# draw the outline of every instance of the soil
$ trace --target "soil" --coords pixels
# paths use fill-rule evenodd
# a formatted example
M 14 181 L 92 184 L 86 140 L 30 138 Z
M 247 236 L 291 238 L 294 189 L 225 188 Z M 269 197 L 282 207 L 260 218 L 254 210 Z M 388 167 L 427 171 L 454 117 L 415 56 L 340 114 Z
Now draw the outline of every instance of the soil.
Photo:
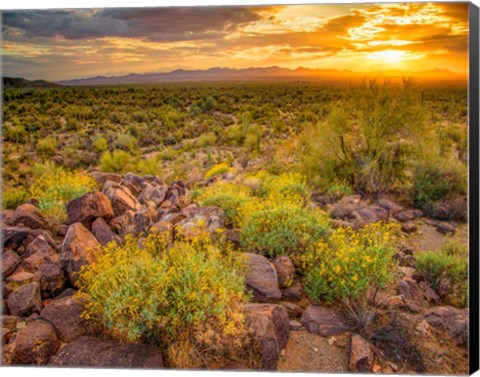
M 446 240 L 451 237 L 460 242 L 467 243 L 468 241 L 468 228 L 467 224 L 459 224 L 454 235 L 452 236 L 442 234 L 437 231 L 435 227 L 427 224 L 421 219 L 416 222 L 417 229 L 419 230 L 408 238 L 408 244 L 412 247 L 415 252 L 424 251 L 435 250 L 441 247 Z

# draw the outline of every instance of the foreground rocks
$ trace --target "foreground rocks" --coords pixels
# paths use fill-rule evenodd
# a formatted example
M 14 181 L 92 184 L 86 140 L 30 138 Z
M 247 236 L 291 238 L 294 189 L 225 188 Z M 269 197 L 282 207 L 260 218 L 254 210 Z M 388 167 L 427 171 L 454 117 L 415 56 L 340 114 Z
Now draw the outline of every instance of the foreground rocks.
M 98 339 L 87 336 L 82 336 L 76 340 L 63 346 L 55 357 L 51 361 L 48 365 L 55 366 L 82 367 L 119 368 L 141 368 L 158 369 L 164 366 L 161 350 L 154 346 L 143 344 L 123 344 L 112 341 Z
M 334 308 L 310 305 L 303 314 L 301 318 L 301 322 L 309 332 L 316 333 L 324 337 L 327 337 L 339 334 L 349 330 L 349 327 L 346 323 L 342 315 L 338 310 Z
M 113 210 L 109 198 L 101 192 L 91 192 L 69 202 L 66 206 L 69 224 L 80 222 L 80 223 L 91 222 L 97 218 L 111 219 L 113 216 Z
M 431 309 L 425 316 L 426 321 L 431 325 L 446 332 L 447 336 L 451 338 L 457 345 L 467 345 L 468 341 L 468 326 L 469 324 L 468 309 L 460 309 L 450 306 L 439 306 Z
M 42 320 L 35 320 L 35 321 L 28 323 L 27 326 L 19 331 L 17 336 L 14 357 L 14 363 L 23 365 L 28 364 L 33 364 L 42 365 L 48 363 L 52 355 L 54 355 L 57 350 L 59 343 L 55 330 L 51 324 Z
M 257 254 L 247 253 L 246 255 L 248 259 L 248 273 L 246 279 L 247 288 L 253 293 L 254 300 L 257 302 L 273 302 L 281 299 L 282 295 L 278 285 L 278 279 L 276 270 L 273 264 L 265 257 Z
M 349 367 L 350 371 L 355 372 L 370 372 L 372 368 L 373 364 L 373 355 L 372 346 L 361 336 L 355 333 L 351 338 L 351 349 Z

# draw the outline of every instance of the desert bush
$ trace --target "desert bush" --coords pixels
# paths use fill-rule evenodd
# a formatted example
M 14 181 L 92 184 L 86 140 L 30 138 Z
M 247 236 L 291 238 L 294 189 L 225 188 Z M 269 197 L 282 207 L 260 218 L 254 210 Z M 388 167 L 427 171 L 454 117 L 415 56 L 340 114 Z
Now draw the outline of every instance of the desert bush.
M 48 156 L 52 156 L 56 151 L 58 145 L 58 141 L 57 138 L 53 137 L 47 137 L 43 139 L 40 139 L 37 143 L 37 151 L 41 154 Z
M 42 212 L 52 225 L 57 225 L 66 220 L 66 204 L 70 201 L 80 196 L 97 188 L 97 184 L 94 178 L 82 171 L 72 172 L 66 171 L 61 168 L 48 170 L 42 175 L 36 179 L 30 188 L 30 195 L 39 201 L 38 208 Z
M 331 184 L 325 192 L 325 196 L 330 200 L 333 201 L 337 201 L 346 196 L 352 195 L 353 191 L 350 187 L 347 182 L 337 181 L 336 181 L 332 184 Z
M 433 251 L 429 251 L 417 254 L 416 259 L 416 267 L 420 274 L 425 278 L 447 303 L 461 307 L 467 306 L 468 302 L 468 261 L 467 246 L 455 240 L 447 240 L 440 249 Z
M 196 363 L 188 365 L 188 356 L 200 355 L 203 360 L 209 349 L 221 354 L 237 353 L 245 343 L 247 332 L 240 306 L 245 299 L 244 286 L 245 269 L 243 258 L 235 256 L 228 243 L 214 244 L 209 235 L 203 231 L 190 238 L 181 237 L 172 243 L 162 234 L 151 234 L 139 244 L 140 240 L 130 237 L 121 245 L 112 243 L 100 249 L 92 263 L 83 267 L 79 275 L 80 295 L 88 301 L 83 316 L 113 338 L 123 341 L 136 342 L 145 341 L 165 347 L 170 367 L 200 367 Z
M 205 173 L 204 177 L 205 181 L 213 177 L 229 172 L 231 168 L 228 164 L 224 163 L 220 163 L 220 164 L 215 165 Z
M 27 133 L 24 126 L 18 124 L 16 125 L 9 124 L 5 124 L 2 131 L 3 131 L 3 136 L 5 141 L 20 143 L 24 142 L 27 135 Z
M 108 146 L 108 144 L 107 140 L 103 137 L 98 137 L 94 139 L 93 146 L 95 151 L 101 153 L 107 150 Z
M 29 196 L 28 191 L 22 187 L 17 187 L 13 188 L 4 188 L 2 191 L 2 209 L 16 209 L 20 205 L 26 202 Z
M 121 173 L 125 173 L 132 170 L 132 158 L 131 154 L 125 151 L 121 150 L 115 150 L 111 153 L 108 151 L 106 151 L 101 155 L 100 160 L 100 164 L 99 169 L 104 172 Z
M 116 148 L 122 149 L 122 150 L 130 152 L 134 152 L 138 147 L 138 142 L 136 138 L 132 135 L 128 134 L 119 134 L 115 140 L 115 144 Z
M 196 141 L 196 146 L 201 148 L 215 145 L 217 138 L 214 132 L 208 132 L 204 133 L 197 138 Z
M 395 268 L 394 255 L 396 251 L 395 244 L 395 239 L 398 232 L 398 225 L 384 225 L 377 223 L 366 226 L 358 232 L 349 229 L 339 228 L 334 230 L 328 239 L 317 242 L 314 248 L 308 249 L 302 260 L 304 268 L 307 272 L 305 280 L 305 290 L 313 301 L 318 301 L 322 299 L 328 302 L 337 300 L 346 302 L 362 298 L 370 288 L 381 288 L 391 281 Z

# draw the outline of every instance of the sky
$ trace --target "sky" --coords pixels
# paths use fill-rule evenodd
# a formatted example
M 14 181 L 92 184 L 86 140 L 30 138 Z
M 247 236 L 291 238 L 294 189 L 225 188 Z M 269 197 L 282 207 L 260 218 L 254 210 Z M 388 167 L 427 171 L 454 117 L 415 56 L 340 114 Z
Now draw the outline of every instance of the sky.
M 277 66 L 295 69 L 300 66 L 309 68 L 350 70 L 360 72 L 399 70 L 411 72 L 445 69 L 461 73 L 468 73 L 468 3 L 452 3 L 393 3 L 243 6 L 75 9 L 2 11 L 2 75 L 54 81 L 103 75 L 107 76 L 134 73 L 165 72 L 177 69 L 207 69 L 213 67 L 226 67 L 237 68 Z

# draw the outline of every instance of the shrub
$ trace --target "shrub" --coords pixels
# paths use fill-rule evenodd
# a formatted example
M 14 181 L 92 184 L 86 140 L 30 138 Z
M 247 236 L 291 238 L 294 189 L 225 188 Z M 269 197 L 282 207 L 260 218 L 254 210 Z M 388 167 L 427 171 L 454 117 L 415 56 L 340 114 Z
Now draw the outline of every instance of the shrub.
M 215 145 L 217 138 L 214 132 L 208 132 L 204 133 L 198 137 L 196 141 L 196 145 L 201 148 Z
M 122 134 L 118 135 L 115 142 L 115 146 L 120 149 L 131 152 L 135 151 L 138 147 L 138 142 L 136 138 L 132 135 L 128 134 Z
M 230 227 L 238 227 L 240 224 L 240 209 L 247 199 L 237 195 L 229 194 L 218 194 L 213 196 L 207 197 L 204 201 L 203 199 L 202 205 L 207 206 L 217 206 L 223 210 L 225 217 L 225 226 Z
M 353 194 L 353 190 L 349 187 L 348 183 L 340 181 L 336 181 L 326 190 L 325 195 L 329 200 L 333 201 L 337 201 L 346 196 L 352 195 Z
M 18 125 L 5 124 L 3 128 L 3 136 L 5 141 L 7 141 L 19 143 L 25 142 L 26 136 L 27 138 L 27 133 L 25 127 L 21 125 L 16 124 Z
M 30 188 L 30 195 L 39 201 L 38 209 L 44 214 L 51 224 L 56 225 L 66 220 L 66 204 L 70 201 L 80 196 L 97 188 L 97 184 L 93 177 L 82 171 L 74 172 L 70 172 L 58 168 L 46 172 L 37 179 Z
M 241 244 L 246 250 L 274 257 L 278 255 L 288 255 L 292 257 L 297 264 L 302 254 L 307 250 L 317 243 L 320 239 L 326 235 L 328 227 L 328 222 L 327 218 L 319 213 L 305 209 L 293 207 L 278 207 L 276 208 L 260 210 L 253 213 L 246 221 L 245 225 L 242 229 L 240 234 Z
M 108 143 L 106 139 L 103 137 L 99 137 L 94 140 L 93 145 L 95 151 L 100 153 L 106 151 L 108 147 Z
M 100 160 L 100 170 L 104 172 L 121 173 L 125 173 L 131 170 L 132 164 L 131 165 L 132 158 L 131 154 L 125 151 L 119 150 L 115 150 L 111 153 L 108 151 L 106 151 L 101 155 Z
M 2 195 L 2 209 L 16 209 L 20 205 L 26 202 L 29 196 L 28 191 L 21 187 L 17 187 L 13 188 L 4 188 Z
M 416 261 L 416 268 L 427 280 L 439 294 L 443 300 L 450 304 L 461 307 L 465 307 L 468 302 L 468 263 L 467 246 L 453 240 L 449 240 L 438 250 L 425 252 L 417 254 Z
M 231 168 L 228 164 L 224 163 L 220 163 L 220 164 L 215 165 L 205 173 L 204 177 L 205 181 L 215 176 L 223 174 L 229 172 Z
M 58 142 L 57 138 L 53 137 L 47 137 L 43 139 L 42 139 L 37 142 L 37 148 L 38 152 L 47 156 L 52 156 L 55 152 L 57 148 L 58 144 Z
M 368 290 L 373 287 L 383 287 L 392 279 L 395 265 L 393 257 L 396 251 L 394 244 L 398 226 L 376 223 L 368 226 L 357 232 L 350 229 L 339 228 L 333 231 L 327 241 L 320 240 L 313 248 L 308 250 L 303 259 L 304 268 L 308 271 L 305 280 L 305 290 L 314 302 L 323 299 L 328 302 L 338 300 L 345 301 L 358 299 L 365 295 Z
M 104 247 L 95 256 L 95 260 L 81 269 L 79 276 L 80 295 L 88 301 L 83 316 L 113 338 L 123 341 L 135 342 L 146 341 L 166 347 L 169 365 L 174 367 L 199 366 L 185 363 L 186 355 L 204 358 L 209 349 L 221 353 L 237 353 L 245 341 L 247 332 L 240 305 L 245 300 L 244 287 L 244 258 L 235 257 L 229 245 L 216 245 L 205 232 L 199 232 L 194 238 L 179 238 L 172 243 L 162 234 L 150 234 L 142 243 L 143 247 L 139 247 L 139 240 L 128 236 L 124 245 L 112 243 Z

